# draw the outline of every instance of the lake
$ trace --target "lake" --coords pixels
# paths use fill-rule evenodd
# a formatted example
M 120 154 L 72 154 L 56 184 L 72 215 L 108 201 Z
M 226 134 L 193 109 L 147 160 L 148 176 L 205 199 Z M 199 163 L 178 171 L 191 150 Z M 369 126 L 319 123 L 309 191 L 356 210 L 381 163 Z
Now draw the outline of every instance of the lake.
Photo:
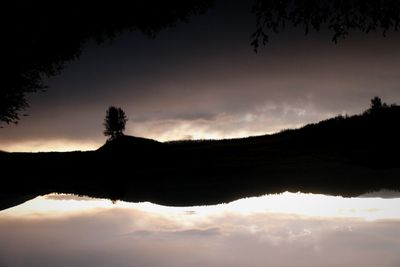
M 169 207 L 148 203 L 131 203 L 61 194 L 52 194 L 41 196 L 15 207 L 0 211 L 0 267 L 69 267 L 73 266 L 98 267 L 112 266 L 161 267 L 199 266 L 203 267 L 282 266 L 391 266 L 400 267 L 400 193 L 384 191 L 378 193 L 372 193 L 356 198 L 346 198 L 312 194 L 292 193 L 275 194 L 238 200 L 230 203 L 210 206 L 182 207 Z

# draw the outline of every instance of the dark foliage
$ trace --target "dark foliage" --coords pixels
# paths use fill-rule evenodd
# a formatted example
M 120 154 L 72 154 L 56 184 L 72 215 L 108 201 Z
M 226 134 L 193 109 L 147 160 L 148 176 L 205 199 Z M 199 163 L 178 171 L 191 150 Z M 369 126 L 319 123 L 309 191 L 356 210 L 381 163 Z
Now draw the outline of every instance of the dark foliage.
M 380 30 L 384 36 L 390 30 L 398 30 L 400 25 L 400 1 L 396 0 L 257 0 L 253 10 L 257 18 L 257 28 L 253 35 L 253 40 L 252 44 L 255 50 L 259 48 L 260 42 L 264 44 L 268 42 L 270 32 L 278 33 L 283 28 L 288 25 L 304 27 L 306 35 L 311 29 L 318 31 L 325 27 L 332 32 L 332 41 L 337 42 L 340 38 L 344 38 L 353 30 L 367 33 Z
M 112 39 L 123 31 L 140 31 L 153 38 L 157 32 L 166 27 L 173 26 L 178 20 L 187 21 L 191 15 L 204 12 L 211 6 L 213 0 L 192 0 L 182 1 L 178 0 L 162 1 L 128 1 L 116 0 L 111 2 L 107 1 L 44 1 L 22 0 L 20 1 L 5 1 L 2 5 L 2 14 L 0 20 L 0 26 L 2 37 L 1 61 L 2 77 L 0 87 L 0 123 L 16 123 L 20 118 L 20 113 L 29 106 L 26 97 L 27 93 L 43 90 L 47 87 L 43 82 L 43 78 L 58 74 L 64 67 L 66 62 L 79 58 L 83 44 L 90 39 L 94 39 L 99 42 Z
M 375 98 L 371 99 L 371 104 L 370 109 L 369 109 L 365 112 L 370 113 L 374 113 L 379 112 L 383 109 L 385 109 L 389 107 L 386 103 L 382 103 L 381 99 L 378 97 L 373 97 Z
M 106 116 L 104 122 L 105 129 L 104 134 L 105 136 L 109 136 L 109 140 L 113 140 L 120 136 L 122 136 L 125 129 L 125 125 L 127 121 L 127 118 L 124 111 L 120 108 L 117 108 L 113 106 L 110 106 L 106 112 Z

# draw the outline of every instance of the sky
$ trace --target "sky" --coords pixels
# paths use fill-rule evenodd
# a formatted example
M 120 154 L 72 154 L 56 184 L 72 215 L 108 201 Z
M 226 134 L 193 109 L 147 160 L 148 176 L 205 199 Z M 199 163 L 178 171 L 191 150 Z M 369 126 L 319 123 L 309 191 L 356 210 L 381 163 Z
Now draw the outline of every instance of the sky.
M 354 33 L 337 44 L 331 43 L 331 36 L 326 30 L 304 36 L 303 29 L 288 28 L 279 34 L 271 36 L 270 42 L 257 53 L 252 50 L 250 35 L 255 31 L 255 15 L 250 13 L 252 1 L 226 1 L 217 5 L 205 14 L 192 17 L 188 23 L 178 23 L 175 27 L 163 30 L 153 40 L 138 32 L 126 33 L 109 42 L 99 45 L 92 42 L 87 43 L 79 60 L 68 63 L 60 75 L 46 79 L 49 89 L 44 93 L 36 93 L 29 96 L 30 107 L 18 125 L 7 125 L 0 129 L 0 150 L 13 151 L 56 151 L 96 149 L 105 142 L 103 121 L 106 109 L 112 105 L 123 108 L 128 117 L 125 134 L 155 139 L 161 141 L 188 139 L 217 139 L 274 133 L 287 128 L 293 128 L 341 114 L 357 114 L 368 108 L 370 99 L 379 95 L 386 103 L 400 103 L 400 49 L 400 34 L 391 31 L 386 38 L 375 32 L 367 35 Z
M 110 200 L 92 199 L 70 195 L 53 194 L 36 198 L 21 205 L 0 212 L 0 266 L 30 266 L 34 267 L 93 266 L 160 266 L 164 267 L 195 266 L 228 266 L 232 267 L 241 266 L 296 266 L 313 267 L 338 266 L 371 267 L 375 266 L 392 267 L 399 266 L 400 227 L 399 198 L 384 199 L 380 198 L 347 198 L 287 192 L 283 194 L 244 199 L 222 205 L 178 208 L 160 206 L 149 203 L 135 203 L 117 202 L 113 205 Z

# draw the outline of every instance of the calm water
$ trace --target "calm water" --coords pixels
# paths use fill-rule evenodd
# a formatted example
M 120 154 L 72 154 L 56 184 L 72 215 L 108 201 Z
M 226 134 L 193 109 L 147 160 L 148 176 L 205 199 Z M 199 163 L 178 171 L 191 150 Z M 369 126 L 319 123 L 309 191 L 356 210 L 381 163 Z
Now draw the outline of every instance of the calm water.
M 383 194 L 370 194 L 360 198 L 344 198 L 310 194 L 288 193 L 239 200 L 228 204 L 212 206 L 175 208 L 143 203 L 113 202 L 106 200 L 55 194 L 39 197 L 23 204 L 0 212 L 0 267 L 34 267 L 83 266 L 87 267 L 124 266 L 146 267 L 215 266 L 221 267 L 266 266 L 400 266 L 400 197 L 390 191 Z M 376 197 L 384 195 L 388 198 Z

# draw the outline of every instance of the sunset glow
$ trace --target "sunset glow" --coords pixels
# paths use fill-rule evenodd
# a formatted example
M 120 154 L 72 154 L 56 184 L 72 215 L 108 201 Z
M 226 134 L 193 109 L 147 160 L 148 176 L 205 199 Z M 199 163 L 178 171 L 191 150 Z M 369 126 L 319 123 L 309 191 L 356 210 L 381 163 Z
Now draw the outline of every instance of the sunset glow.
M 1 149 L 8 152 L 57 152 L 78 151 L 82 151 L 95 150 L 103 144 L 101 142 L 83 141 L 58 140 L 37 140 L 35 141 L 27 141 L 7 144 Z

